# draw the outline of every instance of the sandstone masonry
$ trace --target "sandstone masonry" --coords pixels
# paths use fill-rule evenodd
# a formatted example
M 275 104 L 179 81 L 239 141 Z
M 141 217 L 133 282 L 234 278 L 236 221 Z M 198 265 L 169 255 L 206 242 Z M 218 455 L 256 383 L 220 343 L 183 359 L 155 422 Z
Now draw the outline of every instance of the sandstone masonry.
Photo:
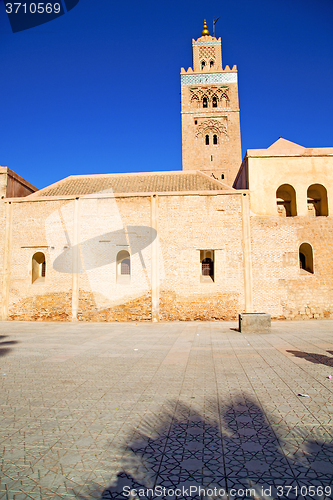
M 182 98 L 183 171 L 72 176 L 39 190 L 7 168 L 0 166 L 0 291 L 2 320 L 65 321 L 173 321 L 237 319 L 239 313 L 269 313 L 273 319 L 333 318 L 333 274 L 331 262 L 333 239 L 333 148 L 306 148 L 281 138 L 267 149 L 247 151 L 241 164 L 237 72 L 236 67 L 222 69 L 221 40 L 210 36 L 205 26 L 201 37 L 193 41 L 193 69 L 181 70 Z

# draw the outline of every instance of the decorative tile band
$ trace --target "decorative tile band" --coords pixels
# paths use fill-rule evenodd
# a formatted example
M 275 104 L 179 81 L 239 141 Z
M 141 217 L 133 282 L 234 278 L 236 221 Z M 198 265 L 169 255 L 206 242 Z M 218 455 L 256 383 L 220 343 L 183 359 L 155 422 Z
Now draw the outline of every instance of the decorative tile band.
M 212 41 L 210 42 L 192 42 L 192 46 L 204 46 L 217 45 L 221 45 L 221 41 Z
M 181 84 L 184 85 L 194 84 L 217 83 L 237 83 L 237 73 L 213 73 L 211 74 L 191 74 L 181 75 Z

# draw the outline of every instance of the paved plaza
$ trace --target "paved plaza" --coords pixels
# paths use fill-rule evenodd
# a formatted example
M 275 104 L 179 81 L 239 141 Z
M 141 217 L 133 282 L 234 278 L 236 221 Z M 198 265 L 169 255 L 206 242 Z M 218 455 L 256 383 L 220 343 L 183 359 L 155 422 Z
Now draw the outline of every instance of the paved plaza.
M 238 332 L 236 322 L 146 323 L 50 323 L 4 322 L 0 323 L 1 443 L 1 474 L 0 499 L 21 500 L 160 498 L 230 499 L 235 498 L 311 498 L 333 498 L 333 454 L 332 431 L 333 403 L 333 320 L 274 323 L 269 334 L 246 334 Z

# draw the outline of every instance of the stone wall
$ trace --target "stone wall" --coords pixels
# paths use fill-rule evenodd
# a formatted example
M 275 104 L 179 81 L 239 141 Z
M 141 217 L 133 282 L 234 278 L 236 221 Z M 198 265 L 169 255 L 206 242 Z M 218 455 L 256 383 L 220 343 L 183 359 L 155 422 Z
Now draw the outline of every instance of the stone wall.
M 333 221 L 331 217 L 286 217 L 252 216 L 251 220 L 254 310 L 258 312 L 269 312 L 273 318 L 292 319 L 324 318 L 333 317 L 333 274 L 331 250 L 333 243 Z M 313 247 L 314 267 L 314 274 L 300 269 L 299 258 L 299 247 L 305 241 Z
M 201 196 L 159 196 L 156 202 L 158 236 L 152 227 L 151 196 L 105 197 L 89 197 L 80 199 L 77 213 L 75 207 L 75 200 L 56 200 L 24 201 L 11 204 L 13 212 L 10 259 L 10 284 L 8 310 L 8 319 L 30 320 L 70 320 L 72 315 L 73 256 L 78 255 L 78 285 L 79 289 L 78 310 L 78 319 L 86 321 L 134 321 L 151 319 L 152 241 L 157 241 L 157 260 L 155 264 L 158 274 L 160 297 L 160 318 L 167 320 L 212 319 L 228 319 L 235 318 L 239 308 L 244 309 L 243 287 L 242 225 L 240 195 L 228 194 Z M 201 282 L 200 251 L 214 250 L 214 280 Z M 44 252 L 46 259 L 46 276 L 32 283 L 31 266 L 33 255 L 37 252 Z M 127 248 L 131 254 L 131 276 L 128 281 L 118 274 L 117 254 Z M 76 219 L 78 231 L 74 231 Z M 79 247 L 74 243 L 78 237 Z
M 0 275 L 1 279 L 0 292 L 0 302 L 2 305 L 3 297 L 3 287 L 4 267 L 4 255 L 5 241 L 6 223 L 5 208 L 5 204 L 0 198 Z M 1 187 L 2 176 L 0 176 L 0 191 L 1 193 L 2 185 Z
M 214 196 L 176 196 L 159 198 L 159 215 L 158 226 L 164 266 L 165 277 L 160 286 L 161 299 L 160 310 L 161 317 L 167 319 L 235 319 L 239 308 L 244 309 L 244 286 L 242 244 L 241 196 L 229 194 Z M 200 250 L 214 250 L 214 281 L 201 282 Z
M 26 201 L 17 203 L 13 202 L 11 204 L 13 210 L 11 232 L 10 269 L 9 312 L 9 319 L 37 319 L 41 314 L 44 319 L 65 320 L 71 318 L 71 302 L 72 276 L 70 272 L 60 273 L 56 271 L 50 263 L 53 242 L 47 239 L 46 222 L 48 217 L 54 213 L 59 213 L 66 205 L 66 201 L 60 201 L 39 202 L 30 202 Z M 32 261 L 33 255 L 38 252 L 44 253 L 46 260 L 46 279 L 32 283 Z M 66 229 L 68 238 L 72 238 L 72 227 L 67 224 Z M 67 245 L 65 235 L 64 240 L 57 243 L 63 247 Z M 56 224 L 50 227 L 55 233 L 58 229 Z
M 156 221 L 152 217 L 152 198 L 146 195 L 115 197 L 105 195 L 82 198 L 78 202 L 72 199 L 24 200 L 0 204 L 2 240 L 0 247 L 0 269 L 3 274 L 6 217 L 5 206 L 12 207 L 11 246 L 9 257 L 10 281 L 7 319 L 71 321 L 72 317 L 73 298 L 72 289 L 75 278 L 72 274 L 74 256 L 78 255 L 78 290 L 77 319 L 84 321 L 146 321 L 152 319 L 151 279 L 153 270 L 157 275 L 160 320 L 223 320 L 236 319 L 238 313 L 245 311 L 242 202 L 244 195 L 240 192 L 201 195 L 168 195 L 155 197 Z M 333 243 L 333 226 L 331 217 L 298 217 L 260 216 L 252 214 L 250 218 L 252 271 L 253 311 L 270 313 L 273 318 L 299 319 L 333 317 L 333 270 L 331 264 L 331 250 Z M 301 270 L 299 264 L 299 247 L 304 241 L 312 245 L 314 258 L 314 274 Z M 46 277 L 32 283 L 31 266 L 33 254 L 43 252 L 46 258 Z M 131 254 L 131 277 L 120 276 L 117 255 L 127 249 Z M 202 256 L 204 251 L 214 251 L 214 277 L 202 276 Z M 153 254 L 152 241 L 155 245 L 157 255 Z

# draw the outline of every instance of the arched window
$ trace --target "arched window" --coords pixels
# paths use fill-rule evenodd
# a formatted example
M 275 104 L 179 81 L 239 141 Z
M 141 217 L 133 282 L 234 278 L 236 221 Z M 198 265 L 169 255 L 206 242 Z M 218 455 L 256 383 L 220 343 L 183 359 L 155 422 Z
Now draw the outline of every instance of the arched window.
M 313 257 L 313 253 L 312 246 L 308 243 L 302 243 L 299 248 L 299 262 L 301 271 L 313 274 L 314 272 Z
M 32 260 L 32 283 L 40 283 L 45 281 L 46 271 L 46 263 L 45 256 L 43 252 L 38 252 L 33 255 Z
M 117 258 L 117 282 L 124 283 L 128 282 L 130 281 L 131 273 L 131 261 L 129 252 L 125 250 L 122 250 L 118 253 Z
M 279 187 L 276 192 L 276 196 L 277 208 L 278 214 L 283 217 L 295 216 L 297 215 L 296 200 L 296 194 L 295 190 L 292 186 L 288 184 L 284 184 Z
M 308 187 L 307 194 L 308 215 L 312 216 L 328 216 L 328 209 L 327 190 L 323 185 L 319 184 L 314 184 Z
M 207 108 L 208 106 L 208 102 L 207 97 L 204 97 L 203 100 L 203 108 Z
M 212 59 L 210 62 L 210 67 L 211 69 L 214 65 L 214 61 Z
M 213 137 L 213 144 L 216 145 L 218 144 L 218 138 L 216 134 L 214 134 Z
M 214 281 L 214 250 L 201 250 L 200 252 L 201 270 L 201 281 L 204 282 L 209 282 Z
M 216 96 L 213 96 L 212 101 L 212 105 L 215 109 L 217 106 L 217 100 Z
M 205 68 L 206 64 L 205 60 L 202 60 L 201 63 L 201 70 L 203 70 Z
M 209 145 L 209 137 L 208 133 L 205 137 L 205 144 L 208 145 Z

